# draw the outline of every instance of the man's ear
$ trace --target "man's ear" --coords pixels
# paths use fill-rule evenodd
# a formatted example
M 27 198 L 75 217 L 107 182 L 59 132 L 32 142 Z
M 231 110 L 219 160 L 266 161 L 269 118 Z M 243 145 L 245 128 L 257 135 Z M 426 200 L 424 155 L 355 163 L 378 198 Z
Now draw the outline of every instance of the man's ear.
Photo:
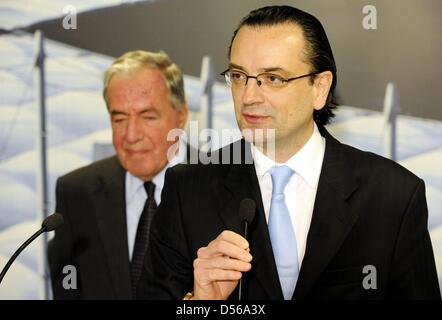
M 315 95 L 314 97 L 313 106 L 315 110 L 319 110 L 323 108 L 325 106 L 327 99 L 332 83 L 333 79 L 333 75 L 331 71 L 325 71 L 317 75 L 314 81 L 314 86 L 315 90 L 314 91 Z
M 179 115 L 179 128 L 183 129 L 185 126 L 187 121 L 188 115 L 188 107 L 186 102 L 184 103 L 183 103 L 178 111 Z

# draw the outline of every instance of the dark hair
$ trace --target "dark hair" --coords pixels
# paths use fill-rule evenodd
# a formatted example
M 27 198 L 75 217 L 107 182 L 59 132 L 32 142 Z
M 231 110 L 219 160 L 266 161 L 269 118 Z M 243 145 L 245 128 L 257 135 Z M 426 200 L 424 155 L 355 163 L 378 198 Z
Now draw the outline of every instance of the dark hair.
M 228 57 L 230 58 L 232 44 L 240 28 L 244 26 L 271 26 L 286 23 L 292 23 L 301 27 L 306 43 L 305 53 L 313 69 L 311 72 L 318 72 L 329 71 L 333 74 L 333 78 L 330 90 L 324 107 L 320 110 L 315 110 L 313 116 L 316 123 L 324 125 L 330 122 L 331 118 L 335 116 L 333 112 L 337 105 L 334 99 L 334 93 L 337 81 L 336 68 L 334 57 L 325 31 L 319 20 L 310 14 L 296 8 L 288 6 L 268 6 L 251 11 L 246 17 L 244 17 L 233 34 L 229 48 Z M 310 79 L 312 84 L 315 78 L 314 74 Z

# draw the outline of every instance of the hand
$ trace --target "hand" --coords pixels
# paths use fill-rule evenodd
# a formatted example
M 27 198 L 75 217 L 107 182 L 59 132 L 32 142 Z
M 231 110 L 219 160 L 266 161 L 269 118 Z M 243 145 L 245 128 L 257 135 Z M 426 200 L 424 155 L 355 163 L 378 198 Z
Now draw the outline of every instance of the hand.
M 248 272 L 251 268 L 251 263 L 252 258 L 247 240 L 238 234 L 231 231 L 223 231 L 216 239 L 209 243 L 207 247 L 200 248 L 197 253 L 197 259 L 194 260 L 194 300 L 222 300 L 227 299 L 234 290 L 238 284 L 239 280 L 242 276 L 242 272 Z

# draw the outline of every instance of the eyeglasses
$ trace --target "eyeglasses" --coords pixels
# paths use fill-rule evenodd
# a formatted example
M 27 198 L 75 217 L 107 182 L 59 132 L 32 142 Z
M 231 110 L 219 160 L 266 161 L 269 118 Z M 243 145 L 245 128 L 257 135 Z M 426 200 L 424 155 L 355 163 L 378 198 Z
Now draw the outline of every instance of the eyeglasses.
M 268 88 L 270 89 L 284 87 L 288 82 L 310 76 L 315 75 L 321 72 L 316 72 L 286 79 L 278 75 L 271 73 L 262 73 L 255 76 L 249 76 L 245 73 L 241 71 L 227 69 L 220 74 L 224 77 L 226 82 L 229 87 L 239 87 L 246 86 L 250 77 L 256 80 L 259 87 Z

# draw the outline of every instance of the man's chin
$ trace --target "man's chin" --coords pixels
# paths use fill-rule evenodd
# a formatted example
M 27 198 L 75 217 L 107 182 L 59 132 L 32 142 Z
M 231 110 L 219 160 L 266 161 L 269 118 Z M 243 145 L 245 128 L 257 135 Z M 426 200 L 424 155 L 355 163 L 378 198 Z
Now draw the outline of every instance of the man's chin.
M 157 172 L 155 172 L 154 168 L 143 168 L 131 166 L 129 166 L 125 169 L 134 176 L 144 181 L 146 181 L 150 180 L 154 177 Z
M 155 162 L 153 158 L 148 156 L 141 157 L 137 156 L 132 156 L 130 157 L 126 157 L 122 163 L 122 165 L 125 169 L 125 170 L 129 172 L 133 175 L 140 178 L 145 177 L 150 175 L 155 171 L 155 167 L 151 165 Z
M 271 128 L 265 128 L 247 127 L 243 127 L 241 130 L 242 135 L 245 140 L 245 141 L 253 143 L 259 143 L 261 144 L 266 143 L 270 143 L 275 142 L 275 129 Z

